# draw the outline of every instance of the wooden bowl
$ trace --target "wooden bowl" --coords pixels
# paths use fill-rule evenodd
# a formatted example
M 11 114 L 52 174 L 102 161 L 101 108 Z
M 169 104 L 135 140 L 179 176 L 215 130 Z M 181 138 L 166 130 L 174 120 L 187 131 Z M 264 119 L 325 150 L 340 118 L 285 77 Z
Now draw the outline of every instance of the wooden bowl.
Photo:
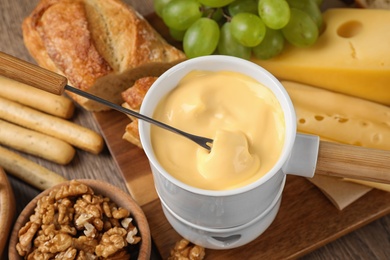
M 133 223 L 138 229 L 138 236 L 142 237 L 138 247 L 138 252 L 135 252 L 139 260 L 143 259 L 148 260 L 150 259 L 151 251 L 151 237 L 148 223 L 146 217 L 138 204 L 134 201 L 132 197 L 117 187 L 102 181 L 96 180 L 81 179 L 76 181 L 78 181 L 91 187 L 95 193 L 109 198 L 119 206 L 125 208 L 130 211 L 130 214 L 133 219 Z M 11 234 L 8 251 L 9 259 L 23 259 L 18 253 L 16 249 L 16 245 L 18 242 L 18 232 L 25 224 L 33 213 L 37 202 L 42 197 L 48 195 L 50 191 L 70 182 L 65 182 L 54 186 L 42 192 L 29 203 L 20 214 L 16 221 Z
M 0 166 L 0 258 L 5 259 L 1 256 L 7 251 L 5 250 L 8 239 L 9 233 L 11 229 L 14 218 L 15 212 L 15 201 L 13 193 L 12 188 L 9 182 L 6 174 Z

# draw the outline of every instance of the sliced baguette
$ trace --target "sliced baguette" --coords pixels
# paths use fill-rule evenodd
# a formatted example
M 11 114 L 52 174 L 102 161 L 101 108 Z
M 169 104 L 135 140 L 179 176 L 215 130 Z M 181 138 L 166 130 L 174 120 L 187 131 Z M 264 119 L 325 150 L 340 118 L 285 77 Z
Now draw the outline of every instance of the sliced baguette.
M 121 92 L 131 86 L 137 78 L 148 76 L 158 76 L 175 64 L 185 59 L 185 55 L 179 50 L 167 43 L 152 27 L 144 18 L 131 7 L 118 0 L 41 0 L 31 14 L 24 20 L 22 28 L 25 45 L 38 64 L 43 67 L 64 75 L 68 80 L 70 85 L 101 97 L 117 104 L 122 103 Z M 73 99 L 86 109 L 92 111 L 109 110 L 106 106 L 68 92 Z
M 152 85 L 157 79 L 157 77 L 144 77 L 135 81 L 134 85 L 126 90 L 121 94 L 124 101 L 122 106 L 133 111 L 138 112 L 141 106 L 143 100 L 147 92 Z M 125 129 L 125 134 L 124 132 L 123 138 L 129 142 L 141 148 L 142 148 L 138 128 L 138 119 L 131 116 L 128 117 L 133 121 L 127 125 Z

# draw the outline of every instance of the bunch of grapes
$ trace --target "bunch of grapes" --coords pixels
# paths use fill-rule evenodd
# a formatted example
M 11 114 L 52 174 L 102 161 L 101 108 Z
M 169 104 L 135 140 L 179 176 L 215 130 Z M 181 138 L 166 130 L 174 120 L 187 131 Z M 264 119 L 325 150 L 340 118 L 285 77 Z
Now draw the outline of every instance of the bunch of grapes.
M 163 20 L 173 38 L 183 43 L 183 49 L 188 58 L 214 54 L 220 54 L 234 56 L 249 59 L 252 55 L 260 59 L 268 59 L 277 55 L 283 50 L 286 41 L 293 45 L 300 47 L 309 46 L 316 42 L 322 25 L 321 0 L 154 0 L 154 7 L 156 12 Z

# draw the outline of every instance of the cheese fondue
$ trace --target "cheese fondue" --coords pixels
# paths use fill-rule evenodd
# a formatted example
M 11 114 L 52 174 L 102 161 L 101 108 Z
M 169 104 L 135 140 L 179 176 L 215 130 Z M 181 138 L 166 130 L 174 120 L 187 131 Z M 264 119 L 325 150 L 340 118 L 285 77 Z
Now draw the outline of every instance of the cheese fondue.
M 189 73 L 180 81 L 177 87 L 161 100 L 154 113 L 154 118 L 187 132 L 214 139 L 211 152 L 188 140 L 181 136 L 155 126 L 151 127 L 151 140 L 156 157 L 165 170 L 175 178 L 193 187 L 210 190 L 227 190 L 244 186 L 259 179 L 271 169 L 277 161 L 282 151 L 285 135 L 285 123 L 282 109 L 275 95 L 267 88 L 252 78 L 240 73 L 225 71 L 212 72 L 195 70 Z

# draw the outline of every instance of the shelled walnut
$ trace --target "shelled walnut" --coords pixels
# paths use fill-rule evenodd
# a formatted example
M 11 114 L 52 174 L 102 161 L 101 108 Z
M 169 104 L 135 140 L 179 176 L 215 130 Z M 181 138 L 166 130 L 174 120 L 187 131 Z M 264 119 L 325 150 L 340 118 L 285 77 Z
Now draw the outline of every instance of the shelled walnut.
M 185 239 L 181 239 L 181 240 L 177 242 L 172 250 L 171 249 L 170 255 L 167 260 L 200 260 L 204 259 L 205 255 L 205 250 L 203 247 L 194 244 Z
M 19 255 L 27 259 L 130 259 L 130 245 L 134 245 L 139 243 L 141 239 L 138 235 L 138 229 L 133 224 L 130 213 L 127 209 L 119 207 L 107 197 L 95 194 L 91 187 L 77 181 L 73 180 L 39 199 L 34 210 L 34 214 L 30 216 L 29 220 L 19 231 L 18 236 L 19 240 L 16 246 Z

